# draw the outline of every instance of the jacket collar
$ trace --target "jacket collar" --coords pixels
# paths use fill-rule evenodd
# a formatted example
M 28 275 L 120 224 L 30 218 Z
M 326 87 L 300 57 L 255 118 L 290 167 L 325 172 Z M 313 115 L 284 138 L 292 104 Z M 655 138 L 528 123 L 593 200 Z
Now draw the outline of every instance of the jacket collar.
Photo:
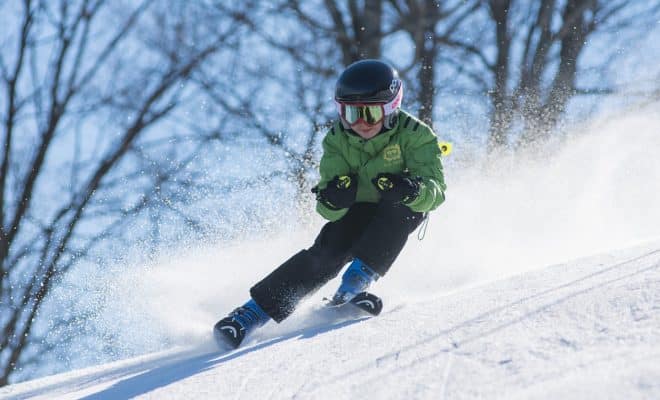
M 398 130 L 400 119 L 393 128 L 382 132 L 372 138 L 367 140 L 362 138 L 357 134 L 349 130 L 343 129 L 343 133 L 347 136 L 349 145 L 353 147 L 357 148 L 373 157 L 380 153 L 389 143 L 392 137 Z

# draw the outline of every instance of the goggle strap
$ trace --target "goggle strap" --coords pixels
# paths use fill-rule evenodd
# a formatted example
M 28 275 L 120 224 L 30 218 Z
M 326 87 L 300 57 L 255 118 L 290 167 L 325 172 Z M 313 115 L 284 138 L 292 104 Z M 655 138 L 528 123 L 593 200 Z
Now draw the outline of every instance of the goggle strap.
M 383 110 L 385 114 L 385 115 L 389 115 L 396 111 L 397 108 L 400 107 L 403 95 L 403 85 L 400 85 L 399 89 L 396 96 L 395 96 L 393 100 L 383 105 Z

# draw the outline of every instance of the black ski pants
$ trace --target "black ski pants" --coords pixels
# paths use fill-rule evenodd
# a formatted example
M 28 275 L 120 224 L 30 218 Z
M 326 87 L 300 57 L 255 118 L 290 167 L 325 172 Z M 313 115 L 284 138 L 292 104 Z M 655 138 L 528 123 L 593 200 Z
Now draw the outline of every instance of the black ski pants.
M 409 235 L 418 227 L 425 217 L 424 213 L 413 212 L 406 205 L 379 203 L 355 203 L 341 219 L 326 223 L 310 248 L 297 253 L 250 289 L 251 297 L 278 323 L 290 315 L 302 298 L 312 294 L 329 281 L 337 276 L 346 263 L 357 257 L 381 276 L 385 275 L 403 248 Z

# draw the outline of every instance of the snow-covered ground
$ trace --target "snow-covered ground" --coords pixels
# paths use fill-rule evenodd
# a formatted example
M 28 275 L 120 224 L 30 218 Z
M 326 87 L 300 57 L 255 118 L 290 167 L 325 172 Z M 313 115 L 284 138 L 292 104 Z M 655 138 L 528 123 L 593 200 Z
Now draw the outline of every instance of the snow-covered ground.
M 196 249 L 154 265 L 108 271 L 107 276 L 81 276 L 82 281 L 104 286 L 96 289 L 105 302 L 96 323 L 114 342 L 105 344 L 125 360 L 0 388 L 0 398 L 162 398 L 325 399 L 373 398 L 412 399 L 473 398 L 660 399 L 660 156 L 660 113 L 657 106 L 587 123 L 562 145 L 549 149 L 550 157 L 510 158 L 504 156 L 487 165 L 463 169 L 448 163 L 448 202 L 433 213 L 424 241 L 412 238 L 387 276 L 373 287 L 385 300 L 384 314 L 376 318 L 338 319 L 317 311 L 321 297 L 334 291 L 336 281 L 324 288 L 281 325 L 269 323 L 236 351 L 223 355 L 214 349 L 209 330 L 216 320 L 247 299 L 249 287 L 300 248 L 309 246 L 322 221 L 307 231 L 287 232 L 211 250 Z M 71 360 L 86 358 L 72 349 Z M 457 158 L 465 150 L 456 145 Z M 152 353 L 134 359 L 129 355 Z
M 312 306 L 304 308 L 289 324 L 267 326 L 243 348 L 226 354 L 214 350 L 211 339 L 193 348 L 179 349 L 9 386 L 0 390 L 1 398 L 64 398 L 113 399 L 137 397 L 160 399 L 173 398 L 203 398 L 266 399 L 271 398 L 338 399 L 370 398 L 379 399 L 543 398 L 552 399 L 660 399 L 660 241 L 580 259 L 416 302 L 400 301 L 391 297 L 382 315 L 376 318 L 333 320 L 317 317 Z

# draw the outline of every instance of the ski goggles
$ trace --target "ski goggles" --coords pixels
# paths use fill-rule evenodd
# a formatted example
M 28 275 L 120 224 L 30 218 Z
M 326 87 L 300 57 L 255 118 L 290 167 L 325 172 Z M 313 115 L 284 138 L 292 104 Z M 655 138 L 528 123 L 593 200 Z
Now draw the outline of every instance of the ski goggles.
M 389 103 L 346 103 L 335 100 L 338 111 L 341 117 L 350 125 L 355 125 L 360 119 L 369 125 L 375 125 L 381 122 L 385 116 L 391 114 L 397 110 L 401 103 L 403 95 L 403 87 L 401 86 L 396 95 Z
M 348 124 L 353 125 L 357 123 L 360 119 L 369 125 L 376 125 L 384 119 L 385 112 L 382 104 L 345 104 L 339 103 L 339 112 L 341 116 Z

